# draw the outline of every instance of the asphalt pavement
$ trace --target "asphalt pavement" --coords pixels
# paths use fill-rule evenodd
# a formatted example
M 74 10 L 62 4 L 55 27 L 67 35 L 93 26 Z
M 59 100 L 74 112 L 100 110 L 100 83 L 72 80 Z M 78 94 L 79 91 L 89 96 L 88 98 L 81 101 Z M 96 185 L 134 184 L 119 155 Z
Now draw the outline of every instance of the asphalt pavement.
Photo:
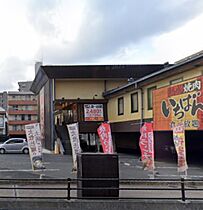
M 68 155 L 60 155 L 43 153 L 43 162 L 46 168 L 47 169 L 33 171 L 31 166 L 30 159 L 29 155 L 21 154 L 6 154 L 0 155 L 0 179 L 38 178 L 51 178 L 49 179 L 57 178 L 61 179 L 65 178 L 76 178 L 76 173 L 72 171 L 72 156 Z M 143 170 L 142 164 L 138 157 L 134 155 L 130 154 L 119 154 L 119 177 L 122 179 L 134 179 L 152 178 L 152 173 L 147 171 L 148 170 Z M 177 167 L 176 163 L 168 162 L 159 162 L 155 161 L 156 171 L 156 178 L 173 178 L 171 179 L 180 178 L 183 174 L 179 174 L 177 171 Z M 187 174 L 187 178 L 203 178 L 203 165 L 190 165 Z

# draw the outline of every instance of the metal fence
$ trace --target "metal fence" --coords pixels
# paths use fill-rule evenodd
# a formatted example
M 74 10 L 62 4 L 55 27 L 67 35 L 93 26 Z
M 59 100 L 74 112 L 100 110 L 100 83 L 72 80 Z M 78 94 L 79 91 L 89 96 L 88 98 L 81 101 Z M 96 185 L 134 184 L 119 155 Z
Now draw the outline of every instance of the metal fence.
M 67 200 L 84 199 L 119 199 L 119 200 L 123 199 L 128 200 L 133 199 L 168 200 L 180 200 L 184 202 L 190 200 L 203 200 L 203 180 L 187 179 L 182 178 L 180 179 L 132 179 L 98 178 L 91 178 L 73 179 L 67 178 L 69 179 L 0 179 L 0 198 L 19 199 L 63 199 Z M 118 183 L 117 187 L 115 187 L 115 183 Z M 84 192 L 84 194 L 80 192 Z

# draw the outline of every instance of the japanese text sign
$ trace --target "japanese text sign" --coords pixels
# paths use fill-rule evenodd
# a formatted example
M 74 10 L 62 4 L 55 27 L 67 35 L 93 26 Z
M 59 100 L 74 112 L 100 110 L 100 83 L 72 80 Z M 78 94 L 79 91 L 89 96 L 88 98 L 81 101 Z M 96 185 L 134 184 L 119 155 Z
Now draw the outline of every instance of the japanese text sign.
M 154 124 L 154 130 L 170 130 L 179 123 L 183 123 L 186 130 L 198 130 L 203 129 L 203 78 L 202 76 L 178 84 L 167 87 L 161 88 L 153 91 L 153 102 Z
M 186 156 L 185 139 L 185 137 L 184 124 L 182 123 L 173 128 L 173 137 L 174 143 L 176 150 L 178 158 L 178 172 L 183 172 L 187 170 L 188 166 L 187 167 Z
M 79 134 L 78 123 L 74 123 L 72 124 L 68 124 L 67 127 L 69 134 L 72 150 L 73 164 L 73 170 L 77 170 L 77 159 L 76 155 L 79 153 L 81 153 L 81 149 L 80 145 Z
M 28 144 L 30 157 L 33 170 L 37 169 L 41 169 L 42 167 L 42 151 L 41 136 L 40 127 L 39 123 L 33 123 L 35 124 L 31 124 L 25 125 L 25 127 L 26 135 Z
M 153 124 L 148 122 L 145 122 L 140 131 L 141 135 L 140 137 L 139 144 L 141 151 L 141 158 L 144 165 L 148 170 L 153 170 L 154 168 L 154 145 L 153 128 Z
M 103 104 L 84 104 L 84 115 L 85 121 L 103 121 L 104 119 L 103 108 Z
M 109 123 L 102 123 L 97 130 L 102 146 L 103 150 L 104 153 L 111 154 L 113 153 L 113 146 L 111 133 L 111 129 Z

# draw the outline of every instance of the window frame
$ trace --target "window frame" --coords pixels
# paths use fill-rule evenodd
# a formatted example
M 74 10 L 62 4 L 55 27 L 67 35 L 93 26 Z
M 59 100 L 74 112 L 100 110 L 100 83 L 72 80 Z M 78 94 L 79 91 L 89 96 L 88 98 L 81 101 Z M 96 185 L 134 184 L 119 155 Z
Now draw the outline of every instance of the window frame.
M 31 121 L 32 119 L 32 118 L 31 114 L 28 114 L 28 121 Z
M 124 115 L 124 97 L 122 96 L 123 97 L 119 97 L 117 100 L 118 109 L 118 113 L 117 113 L 120 117 L 120 115 Z M 122 101 L 122 109 L 123 109 L 121 113 L 120 106 L 120 101 Z
M 183 82 L 183 77 L 179 77 L 179 78 L 171 80 L 170 81 L 170 85 L 173 85 Z
M 157 89 L 157 86 L 154 86 L 147 88 L 147 106 L 148 110 L 152 110 L 153 108 L 153 96 L 152 92 Z M 151 105 L 150 103 L 150 99 L 149 101 L 150 97 L 149 98 L 150 95 L 151 93 Z
M 139 108 L 138 97 L 138 92 L 134 92 L 133 94 L 132 92 L 130 99 L 131 97 L 131 113 L 135 113 L 138 112 Z M 133 104 L 134 106 L 133 101 L 134 103 L 133 96 L 137 97 L 136 98 L 136 103 L 137 107 L 135 110 L 134 108 Z
M 13 107 L 13 110 L 19 110 L 19 106 L 17 105 L 13 105 L 12 109 Z

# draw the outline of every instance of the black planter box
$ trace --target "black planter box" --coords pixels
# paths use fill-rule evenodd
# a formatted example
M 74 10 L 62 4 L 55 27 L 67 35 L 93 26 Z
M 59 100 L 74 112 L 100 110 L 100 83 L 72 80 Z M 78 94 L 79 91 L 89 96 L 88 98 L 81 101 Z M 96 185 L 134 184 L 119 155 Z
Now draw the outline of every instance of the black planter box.
M 91 197 L 119 197 L 119 190 L 117 189 L 110 189 L 113 188 L 119 188 L 119 172 L 118 155 L 116 154 L 93 153 L 92 153 L 82 153 L 77 155 L 77 179 L 78 177 L 77 186 L 79 188 L 95 188 L 93 189 L 79 189 L 77 190 L 77 194 L 78 198 Z M 96 180 L 96 179 L 100 179 L 101 180 Z M 107 189 L 102 189 L 102 188 L 106 188 Z

